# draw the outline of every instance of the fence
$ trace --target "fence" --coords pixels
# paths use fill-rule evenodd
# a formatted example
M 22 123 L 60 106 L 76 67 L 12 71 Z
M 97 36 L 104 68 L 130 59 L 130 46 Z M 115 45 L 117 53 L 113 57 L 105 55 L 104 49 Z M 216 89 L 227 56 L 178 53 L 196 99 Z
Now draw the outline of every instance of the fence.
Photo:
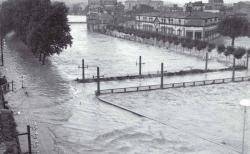
M 102 95 L 106 94 L 121 93 L 139 92 L 142 91 L 150 91 L 154 90 L 167 89 L 178 88 L 193 87 L 202 86 L 218 84 L 222 84 L 235 82 L 239 82 L 250 81 L 250 76 L 246 77 L 242 77 L 230 78 L 219 79 L 209 80 L 196 81 L 188 82 L 183 82 L 175 83 L 163 84 L 163 86 L 159 85 L 149 85 L 145 86 L 129 87 L 122 88 L 110 89 L 100 90 L 100 92 L 96 91 L 96 94 Z

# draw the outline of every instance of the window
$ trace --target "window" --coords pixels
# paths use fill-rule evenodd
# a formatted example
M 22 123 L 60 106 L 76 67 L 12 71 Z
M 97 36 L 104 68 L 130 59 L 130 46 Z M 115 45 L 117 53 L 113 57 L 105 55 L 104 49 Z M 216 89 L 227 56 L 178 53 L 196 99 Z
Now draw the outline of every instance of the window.
M 179 19 L 179 23 L 181 26 L 181 19 Z
M 147 19 L 147 17 L 143 17 L 143 21 L 146 21 Z
M 178 29 L 177 34 L 179 36 L 181 36 L 182 31 L 180 30 L 182 29 Z
M 153 18 L 151 16 L 149 19 L 149 22 L 153 22 Z
M 169 23 L 172 24 L 173 24 L 173 19 L 171 18 L 169 18 Z
M 166 19 L 161 19 L 162 21 L 162 23 L 166 23 Z

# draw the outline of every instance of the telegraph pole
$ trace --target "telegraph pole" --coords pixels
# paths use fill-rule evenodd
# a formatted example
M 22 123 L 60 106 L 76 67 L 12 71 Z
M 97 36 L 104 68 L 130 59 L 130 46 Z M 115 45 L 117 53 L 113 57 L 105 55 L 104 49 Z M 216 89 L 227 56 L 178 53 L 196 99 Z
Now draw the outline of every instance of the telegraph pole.
M 97 69 L 97 94 L 95 95 L 99 96 L 100 94 L 100 71 L 98 66 Z
M 205 68 L 205 72 L 207 72 L 208 68 L 208 52 L 206 52 L 206 57 Z
M 164 81 L 164 65 L 165 64 L 161 63 L 161 89 L 163 89 Z
M 139 63 L 136 62 L 136 65 L 139 65 L 139 76 L 143 75 L 142 74 L 142 65 L 146 63 L 144 63 L 142 62 L 142 58 L 143 57 L 139 56 Z

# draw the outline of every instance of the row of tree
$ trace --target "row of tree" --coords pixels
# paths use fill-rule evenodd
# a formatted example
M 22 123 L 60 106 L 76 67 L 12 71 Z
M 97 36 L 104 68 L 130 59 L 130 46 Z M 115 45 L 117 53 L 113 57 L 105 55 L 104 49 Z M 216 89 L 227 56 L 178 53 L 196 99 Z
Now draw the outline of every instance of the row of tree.
M 206 51 L 210 52 L 215 49 L 217 49 L 217 52 L 220 54 L 224 54 L 226 57 L 232 55 L 237 59 L 241 59 L 246 53 L 250 53 L 250 49 L 248 50 L 244 48 L 236 48 L 233 46 L 226 46 L 222 44 L 217 46 L 215 44 L 206 42 L 206 41 L 197 40 L 193 40 L 188 38 L 181 38 L 176 36 L 170 35 L 167 36 L 159 33 L 152 32 L 139 30 L 132 28 L 128 28 L 121 26 L 108 25 L 107 28 L 109 30 L 116 30 L 116 31 L 131 35 L 137 36 L 141 38 L 145 38 L 148 39 L 152 38 L 158 40 L 156 41 L 168 42 L 168 43 L 176 46 L 181 45 L 184 50 L 186 48 L 190 50 L 194 49 L 197 51 Z
M 64 3 L 58 2 L 53 2 L 53 3 L 49 0 L 9 0 L 3 2 L 0 8 L 0 15 L 1 38 L 3 39 L 6 34 L 14 30 L 17 38 L 21 40 L 26 46 L 30 48 L 33 53 L 38 56 L 40 61 L 44 64 L 45 62 L 45 58 L 54 54 L 58 54 L 62 52 L 67 47 L 72 44 L 72 39 L 69 26 L 67 17 L 68 9 Z

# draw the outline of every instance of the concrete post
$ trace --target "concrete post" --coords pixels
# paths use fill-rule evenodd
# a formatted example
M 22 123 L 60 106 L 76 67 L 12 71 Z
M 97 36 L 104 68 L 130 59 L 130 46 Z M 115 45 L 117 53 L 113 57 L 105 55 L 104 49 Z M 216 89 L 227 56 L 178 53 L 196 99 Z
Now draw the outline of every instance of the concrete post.
M 161 89 L 163 89 L 164 81 L 164 65 L 165 64 L 161 63 Z

